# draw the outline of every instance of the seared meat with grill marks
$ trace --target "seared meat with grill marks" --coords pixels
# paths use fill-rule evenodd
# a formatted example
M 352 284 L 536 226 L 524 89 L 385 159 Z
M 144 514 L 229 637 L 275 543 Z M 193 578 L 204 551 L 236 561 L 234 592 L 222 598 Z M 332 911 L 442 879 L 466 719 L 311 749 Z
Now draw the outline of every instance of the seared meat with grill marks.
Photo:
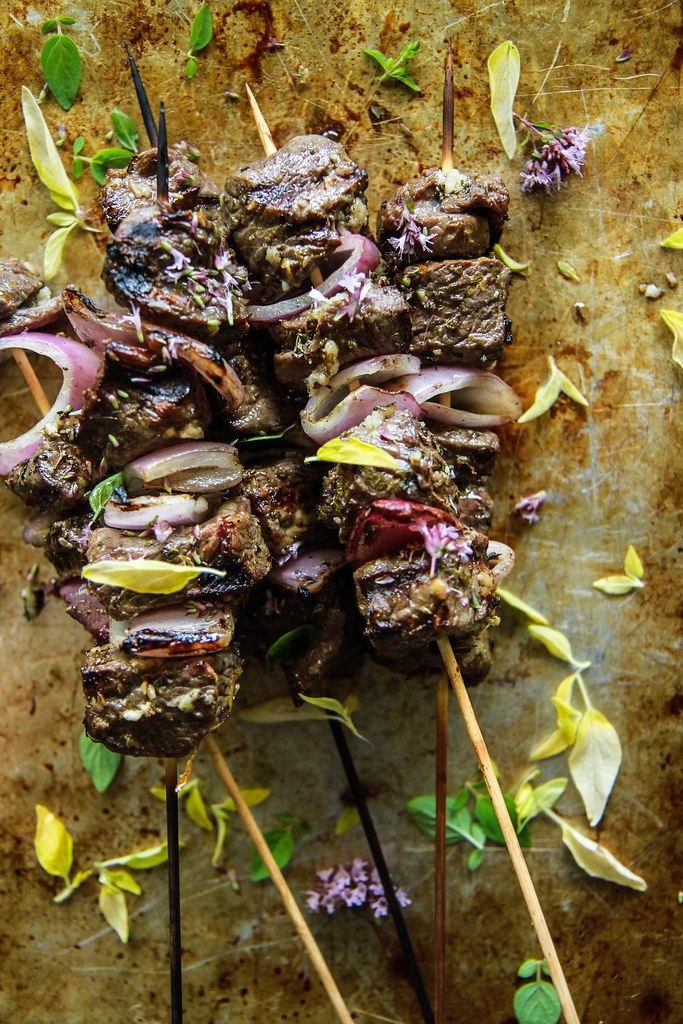
M 86 556 L 92 519 L 91 515 L 78 515 L 55 521 L 50 527 L 47 532 L 44 548 L 45 555 L 56 569 L 62 580 L 81 575 L 81 571 L 86 563 Z
M 27 265 L 12 257 L 1 257 L 0 262 L 0 319 L 8 317 L 30 297 L 40 290 L 44 281 Z
M 198 525 L 179 527 L 164 541 L 142 534 L 131 535 L 106 526 L 91 531 L 87 554 L 88 563 L 109 559 L 145 558 L 198 567 L 202 565 L 225 572 L 224 576 L 200 575 L 177 594 L 177 600 L 228 600 L 241 596 L 266 576 L 271 566 L 271 560 L 257 520 L 251 513 L 248 501 L 242 497 L 223 502 L 214 515 Z M 168 596 L 140 593 L 117 587 L 90 584 L 92 590 L 114 618 L 123 619 L 168 602 Z
M 500 442 L 497 435 L 492 430 L 461 428 L 455 428 L 432 423 L 431 430 L 445 460 L 452 468 L 454 477 L 459 487 L 467 486 L 490 475 L 497 455 L 500 450 Z
M 439 508 L 458 515 L 458 491 L 448 467 L 430 433 L 407 411 L 394 411 L 394 405 L 376 410 L 358 426 L 343 433 L 342 438 L 354 438 L 381 448 L 399 461 L 398 470 L 338 464 L 325 477 L 319 515 L 327 527 L 339 529 L 340 541 L 347 542 L 358 514 L 378 499 L 402 499 Z
M 107 172 L 99 197 L 99 203 L 113 233 L 121 222 L 134 209 L 154 205 L 157 197 L 157 147 L 135 154 L 125 169 L 112 169 Z M 187 157 L 187 144 L 181 143 L 168 147 L 169 169 L 169 196 L 175 208 L 185 210 L 192 210 L 199 206 L 205 207 L 216 215 L 218 211 L 220 198 L 218 186 Z
M 505 315 L 505 304 L 511 271 L 497 259 L 480 258 L 476 260 L 452 260 L 408 266 L 395 278 L 410 305 L 413 334 L 410 352 L 423 358 L 431 359 L 440 364 L 465 364 L 490 365 L 498 359 L 508 338 L 509 323 Z
M 410 650 L 403 647 L 396 648 L 392 638 L 377 637 L 372 643 L 372 654 L 374 658 L 387 667 L 403 675 L 418 674 L 423 675 L 426 671 L 443 672 L 443 663 L 438 647 L 434 644 L 427 647 Z M 456 637 L 452 637 L 452 645 L 463 679 L 468 686 L 476 685 L 483 680 L 490 670 L 492 659 L 491 650 L 490 631 L 487 626 L 480 634 L 459 644 Z
M 365 619 L 365 631 L 370 640 L 377 643 L 380 653 L 388 643 L 393 652 L 421 648 L 442 636 L 451 636 L 457 645 L 465 646 L 487 626 L 498 622 L 496 613 L 500 600 L 495 594 L 495 579 L 486 561 L 488 539 L 481 534 L 466 528 L 462 536 L 472 550 L 472 555 L 466 558 L 456 550 L 445 549 L 434 561 L 433 574 L 429 555 L 422 549 L 377 558 L 359 567 L 354 573 L 359 608 Z
M 455 170 L 446 175 L 439 169 L 427 169 L 417 180 L 405 185 L 381 207 L 377 225 L 378 244 L 389 265 L 395 268 L 424 259 L 428 251 L 437 259 L 460 257 L 471 258 L 483 255 L 500 237 L 509 204 L 509 194 L 501 179 L 493 176 L 466 176 Z M 389 240 L 400 238 L 405 229 L 407 217 L 415 229 L 423 233 L 425 240 L 415 239 L 402 248 Z
M 228 177 L 222 199 L 222 212 L 231 240 L 239 256 L 262 284 L 285 289 L 301 285 L 309 276 L 311 268 L 330 255 L 339 243 L 342 232 L 359 233 L 367 223 L 367 209 L 364 195 L 367 185 L 367 175 L 348 156 L 342 146 L 323 136 L 298 136 L 285 144 L 273 155 L 259 160 Z
M 78 448 L 74 439 L 77 418 L 80 414 L 73 415 L 63 414 L 59 419 L 55 433 L 47 435 L 36 453 L 14 467 L 5 479 L 7 486 L 27 504 L 41 510 L 48 510 L 56 515 L 67 513 L 78 506 L 91 486 L 92 474 L 92 464 Z
M 399 291 L 383 283 L 368 282 L 362 298 L 359 303 L 345 291 L 333 297 L 329 302 L 308 310 L 293 319 L 271 326 L 270 332 L 282 351 L 274 357 L 275 373 L 282 383 L 294 389 L 305 390 L 307 382 L 316 386 L 324 385 L 343 366 L 377 355 L 408 351 L 411 343 L 410 308 Z
M 258 521 L 271 554 L 277 562 L 295 556 L 302 545 L 330 544 L 330 536 L 318 519 L 317 508 L 321 487 L 321 468 L 305 465 L 303 453 L 285 450 L 279 458 L 273 453 L 245 470 L 241 485 L 243 493 L 249 498 L 252 510 Z
M 35 331 L 44 326 L 55 322 L 64 316 L 64 311 L 61 299 L 59 296 L 41 301 L 38 295 L 19 307 L 9 316 L 5 319 L 0 320 L 0 337 L 21 333 L 25 331 Z
M 83 686 L 86 699 L 85 726 L 90 738 L 105 745 L 108 749 L 135 756 L 178 757 L 192 753 L 206 734 L 219 726 L 229 715 L 242 670 L 240 657 L 231 649 L 183 662 L 165 659 L 128 656 L 111 645 L 92 647 L 82 669 Z
M 487 491 L 483 488 L 464 489 L 460 490 L 459 518 L 468 526 L 483 533 L 488 534 L 493 520 L 493 502 Z
M 104 459 L 109 469 L 122 467 L 137 456 L 174 441 L 202 438 L 210 420 L 210 411 L 203 389 L 199 383 L 179 366 L 168 366 L 143 343 L 113 340 L 107 345 L 99 378 L 94 388 L 90 391 L 80 415 L 77 439 L 79 448 L 96 466 Z
M 298 421 L 298 415 L 303 403 L 301 396 L 286 392 L 272 377 L 273 359 L 272 343 L 268 335 L 251 333 L 247 336 L 228 343 L 221 350 L 240 380 L 244 393 L 244 398 L 238 409 L 230 414 L 230 433 L 240 437 L 275 434 Z
M 135 209 L 122 220 L 108 248 L 102 276 L 108 289 L 122 305 L 139 306 L 145 319 L 201 337 L 221 333 L 243 332 L 247 325 L 246 308 L 239 288 L 246 279 L 245 271 L 234 262 L 232 252 L 227 248 L 225 232 L 221 222 L 203 208 L 187 211 L 173 211 L 159 204 Z

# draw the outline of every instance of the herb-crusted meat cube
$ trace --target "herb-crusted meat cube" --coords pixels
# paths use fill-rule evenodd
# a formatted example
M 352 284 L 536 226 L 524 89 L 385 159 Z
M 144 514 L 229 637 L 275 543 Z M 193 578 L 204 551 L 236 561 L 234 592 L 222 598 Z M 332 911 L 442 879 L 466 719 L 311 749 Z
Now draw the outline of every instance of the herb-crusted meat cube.
M 38 274 L 25 264 L 12 257 L 4 258 L 0 259 L 0 319 L 6 318 L 42 287 L 43 281 Z
M 226 179 L 222 212 L 232 243 L 250 271 L 263 283 L 287 288 L 303 284 L 313 266 L 330 255 L 338 245 L 342 233 L 359 233 L 367 223 L 367 209 L 364 195 L 367 185 L 367 176 L 346 153 L 342 146 L 323 136 L 308 135 L 293 138 L 271 156 L 263 158 L 231 175 Z
M 230 432 L 239 437 L 246 437 L 275 434 L 297 422 L 299 411 L 303 403 L 303 397 L 288 392 L 273 379 L 273 343 L 266 333 L 253 332 L 227 344 L 221 351 L 236 373 L 244 389 L 244 398 L 238 409 L 230 414 Z
M 453 260 L 417 264 L 404 268 L 396 280 L 410 305 L 413 334 L 411 353 L 440 364 L 490 365 L 500 357 L 508 333 L 508 322 L 505 316 L 505 304 L 511 271 L 497 259 L 480 258 L 476 260 Z
M 500 442 L 498 436 L 492 430 L 465 428 L 456 428 L 433 423 L 431 427 L 431 431 L 436 440 L 445 459 L 452 468 L 455 479 L 459 487 L 469 485 L 490 475 L 492 471 L 496 457 L 500 450 Z
M 27 504 L 41 510 L 48 510 L 58 515 L 74 510 L 83 500 L 91 485 L 92 465 L 88 458 L 80 451 L 75 441 L 74 435 L 77 415 L 62 414 L 54 431 L 46 435 L 38 450 L 30 457 L 16 465 L 5 478 L 6 485 Z

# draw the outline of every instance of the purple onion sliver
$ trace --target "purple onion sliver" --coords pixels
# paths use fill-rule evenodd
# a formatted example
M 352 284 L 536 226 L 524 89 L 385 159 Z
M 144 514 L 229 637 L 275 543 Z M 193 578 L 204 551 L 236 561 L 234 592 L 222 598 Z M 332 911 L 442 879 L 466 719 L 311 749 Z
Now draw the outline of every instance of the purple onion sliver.
M 289 590 L 297 592 L 301 586 L 307 591 L 314 594 L 320 591 L 329 581 L 334 571 L 344 563 L 345 559 L 343 551 L 338 548 L 329 548 L 310 551 L 280 566 L 274 566 L 267 577 L 268 581 Z

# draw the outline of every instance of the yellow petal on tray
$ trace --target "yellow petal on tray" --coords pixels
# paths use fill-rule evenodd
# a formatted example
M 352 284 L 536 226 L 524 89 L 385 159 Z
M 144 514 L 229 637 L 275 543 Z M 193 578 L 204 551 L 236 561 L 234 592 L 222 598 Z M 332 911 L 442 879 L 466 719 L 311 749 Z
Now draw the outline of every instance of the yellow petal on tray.
M 520 76 L 520 57 L 518 49 L 511 40 L 507 40 L 494 49 L 487 60 L 491 98 L 491 109 L 501 142 L 508 158 L 512 159 L 516 149 L 516 137 L 513 114 L 513 107 Z
M 181 590 L 189 583 L 202 574 L 224 576 L 224 572 L 204 566 L 191 566 L 174 564 L 152 559 L 141 559 L 121 560 L 109 559 L 89 564 L 83 571 L 82 576 L 90 582 L 128 589 L 140 593 L 169 594 Z
M 581 405 L 588 406 L 588 402 L 571 380 L 558 368 L 552 356 L 548 356 L 548 361 L 550 372 L 543 384 L 538 388 L 533 404 L 516 422 L 525 423 L 542 415 L 549 410 L 559 396 L 560 392 L 564 392 L 567 396 Z
M 683 228 L 680 228 L 660 243 L 662 247 L 677 249 L 683 249 Z
M 625 559 L 624 568 L 627 575 L 642 579 L 644 572 L 642 562 L 637 553 L 633 545 L 629 545 Z
M 643 586 L 642 582 L 636 578 L 629 575 L 622 575 L 618 574 L 601 578 L 593 582 L 592 586 L 606 594 L 613 595 L 623 595 L 636 588 Z
M 665 324 L 669 327 L 674 336 L 674 341 L 672 351 L 672 360 L 683 368 L 683 313 L 673 310 L 661 310 L 660 315 Z
M 360 465 L 397 470 L 400 469 L 400 464 L 391 454 L 376 446 L 354 438 L 333 438 L 320 447 L 316 453 L 315 457 L 309 457 L 305 461 L 319 460 L 356 465 Z
M 496 594 L 501 597 L 503 601 L 511 607 L 521 612 L 530 618 L 535 622 L 542 625 L 549 625 L 548 620 L 539 612 L 520 598 L 505 588 L 499 586 L 496 590 Z
M 37 824 L 34 842 L 37 859 L 44 870 L 50 874 L 68 879 L 73 861 L 73 839 L 61 820 L 44 806 L 39 804 L 35 807 L 37 818 Z

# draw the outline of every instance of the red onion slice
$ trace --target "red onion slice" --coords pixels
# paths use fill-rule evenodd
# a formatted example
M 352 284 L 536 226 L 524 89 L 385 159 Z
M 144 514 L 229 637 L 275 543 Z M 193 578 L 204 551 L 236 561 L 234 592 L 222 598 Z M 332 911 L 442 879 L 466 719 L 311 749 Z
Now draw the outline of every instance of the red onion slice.
M 59 414 L 70 408 L 74 411 L 81 409 L 84 403 L 84 392 L 93 386 L 100 367 L 101 357 L 80 343 L 68 338 L 45 334 L 29 333 L 5 337 L 0 340 L 0 352 L 15 348 L 29 351 L 48 357 L 62 370 L 63 376 L 62 386 L 50 411 L 33 428 L 11 441 L 0 443 L 0 475 L 6 475 L 19 463 L 33 455 L 41 445 L 45 430 L 54 425 Z
M 317 289 L 328 299 L 343 289 L 340 281 L 350 273 L 366 273 L 374 269 L 380 262 L 380 253 L 372 241 L 364 236 L 351 234 L 342 234 L 340 246 L 334 252 L 335 260 L 343 257 L 343 263 L 327 277 L 323 281 Z M 251 305 L 247 307 L 247 314 L 253 324 L 270 324 L 293 318 L 311 307 L 314 302 L 307 292 L 300 295 L 289 298 L 264 306 Z
M 328 384 L 329 389 L 333 391 L 344 385 L 349 386 L 355 382 L 362 383 L 379 384 L 393 379 L 402 375 L 413 375 L 420 372 L 420 357 L 406 354 L 394 353 L 375 357 L 358 362 L 341 370 L 331 378 Z
M 496 587 L 503 583 L 513 571 L 515 562 L 515 554 L 514 550 L 502 542 L 490 540 L 488 545 L 487 554 L 487 559 L 489 562 L 489 566 L 494 578 L 494 582 Z
M 25 525 L 22 534 L 24 542 L 35 547 L 43 547 L 46 539 L 47 533 L 55 518 L 54 512 L 43 512 Z
M 409 501 L 389 499 L 381 499 L 376 501 L 359 516 L 346 548 L 347 560 L 363 563 L 388 554 L 393 554 L 411 547 L 424 547 L 424 531 L 438 524 L 465 532 L 466 527 L 455 517 L 443 510 Z
M 377 408 L 393 405 L 397 411 L 408 410 L 419 420 L 424 419 L 424 412 L 413 396 L 404 392 L 394 392 L 368 386 L 363 384 L 336 404 L 332 411 L 326 415 L 317 414 L 317 418 L 313 418 L 307 413 L 308 405 L 301 415 L 302 428 L 307 435 L 320 445 L 338 436 L 343 432 L 359 424 Z
M 338 548 L 330 548 L 313 550 L 298 556 L 282 565 L 277 565 L 273 567 L 267 577 L 268 581 L 289 590 L 296 592 L 301 588 L 312 594 L 319 592 L 329 581 L 334 571 L 342 565 L 345 560 L 343 551 Z
M 129 655 L 143 657 L 191 658 L 212 653 L 227 648 L 232 640 L 234 629 L 234 619 L 229 609 L 222 606 L 207 607 L 200 610 L 184 605 L 170 605 L 139 615 L 128 624 L 123 636 L 117 635 L 117 643 Z
M 137 338 L 136 330 L 130 314 L 116 313 L 109 313 L 96 306 L 86 295 L 71 287 L 65 287 L 62 292 L 62 302 L 67 316 L 77 336 L 83 341 L 91 343 L 102 351 L 110 340 L 128 342 Z
M 231 445 L 214 442 L 196 441 L 154 451 L 135 460 L 124 469 L 124 477 L 130 493 L 139 494 L 145 489 L 169 489 L 173 491 L 208 493 L 225 491 L 239 483 L 242 478 L 242 467 L 239 461 L 236 448 Z
M 110 637 L 109 618 L 106 611 L 97 598 L 89 589 L 86 582 L 78 578 L 64 582 L 59 588 L 59 595 L 65 602 L 67 606 L 67 613 L 79 622 L 95 637 L 105 643 Z
M 196 498 L 189 494 L 167 494 L 156 496 L 141 496 L 126 502 L 120 502 L 110 499 L 105 506 L 103 515 L 106 525 L 117 529 L 137 531 L 147 529 L 160 523 L 173 527 L 198 523 L 204 519 L 208 511 L 208 504 L 205 498 Z
M 515 392 L 496 375 L 485 371 L 453 367 L 437 367 L 421 370 L 416 376 L 408 376 L 392 381 L 392 389 L 407 391 L 413 395 L 422 407 L 428 418 L 452 425 L 474 427 L 491 427 L 515 420 L 521 415 L 523 406 Z M 453 396 L 453 408 L 427 401 L 432 397 L 450 392 Z

